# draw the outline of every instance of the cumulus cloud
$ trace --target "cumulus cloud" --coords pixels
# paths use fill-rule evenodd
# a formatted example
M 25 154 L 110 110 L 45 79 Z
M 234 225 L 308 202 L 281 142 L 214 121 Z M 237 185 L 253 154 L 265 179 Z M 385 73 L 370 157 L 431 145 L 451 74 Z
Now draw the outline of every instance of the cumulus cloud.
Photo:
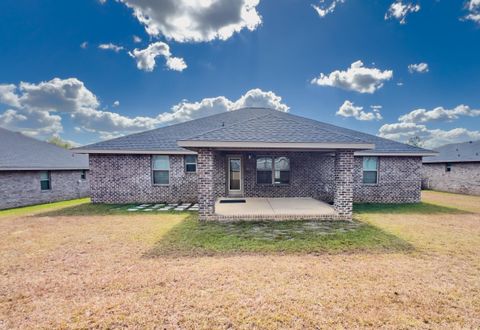
M 421 109 L 416 109 L 404 115 L 400 116 L 397 123 L 387 124 L 383 125 L 379 131 L 379 135 L 386 138 L 397 140 L 405 142 L 411 137 L 418 136 L 421 140 L 425 141 L 425 146 L 432 148 L 446 143 L 461 142 L 473 139 L 480 139 L 480 131 L 470 131 L 464 128 L 454 128 L 450 130 L 432 129 L 427 127 L 425 124 L 431 122 L 448 121 L 452 121 L 462 116 L 475 117 L 480 115 L 480 110 L 472 109 L 468 106 L 464 105 L 460 105 L 452 109 L 447 109 L 440 107 L 431 110 Z
M 88 48 L 88 43 L 89 42 L 85 41 L 81 43 L 80 46 L 83 50 L 84 49 Z
M 120 105 L 120 101 L 116 100 L 117 101 L 114 101 L 112 106 L 114 107 L 118 107 Z
M 142 42 L 142 40 L 139 36 L 135 35 L 134 34 L 132 38 L 134 43 L 138 43 Z
M 417 64 L 412 64 L 408 65 L 408 69 L 410 73 L 425 73 L 429 72 L 429 67 L 427 63 L 422 62 Z
M 469 0 L 466 5 L 467 11 L 468 9 L 468 14 L 464 17 L 466 20 L 470 20 L 479 24 L 480 24 L 480 0 Z
M 411 3 L 412 2 L 403 3 L 402 0 L 397 0 L 391 4 L 388 10 L 385 15 L 385 20 L 390 19 L 397 19 L 400 23 L 401 24 L 405 24 L 406 22 L 406 18 L 408 14 L 418 12 L 420 9 L 420 5 Z
M 243 107 L 267 107 L 282 111 L 288 111 L 289 107 L 283 103 L 281 97 L 270 91 L 263 91 L 259 89 L 251 89 L 234 101 L 222 96 L 203 99 L 197 102 L 183 101 L 175 105 L 167 112 L 161 113 L 156 116 L 143 116 L 131 117 L 122 115 L 115 112 L 102 110 L 96 95 L 85 86 L 83 82 L 75 78 L 62 79 L 56 78 L 46 82 L 34 83 L 21 82 L 18 86 L 12 85 L 3 85 L 1 103 L 12 107 L 0 114 L 0 126 L 43 138 L 61 133 L 63 129 L 61 116 L 68 116 L 73 123 L 77 132 L 88 132 L 97 134 L 102 138 L 110 138 L 126 134 L 155 128 L 160 126 L 184 121 L 227 111 L 233 111 Z M 113 106 L 120 105 L 117 100 Z M 8 93 L 9 97 L 5 97 Z
M 364 108 L 361 106 L 355 106 L 353 102 L 346 100 L 340 107 L 336 114 L 336 115 L 344 117 L 352 117 L 358 120 L 364 121 L 381 120 L 382 116 L 380 112 L 381 106 L 376 105 L 371 107 L 372 111 L 368 112 L 363 111 Z
M 145 30 L 150 36 L 157 37 L 161 36 L 179 42 L 206 42 L 216 39 L 225 40 L 231 37 L 234 33 L 239 32 L 243 29 L 254 30 L 261 24 L 261 17 L 256 9 L 260 0 L 164 0 L 160 1 L 154 0 L 117 0 L 133 10 L 133 14 L 141 24 L 145 25 Z
M 322 18 L 329 14 L 334 12 L 338 4 L 344 3 L 346 1 L 344 0 L 332 0 L 329 4 L 325 4 L 325 0 L 320 0 L 318 5 L 312 5 L 312 6 L 319 16 Z
M 446 109 L 443 107 L 437 107 L 431 110 L 421 109 L 417 109 L 399 117 L 399 122 L 412 123 L 424 123 L 436 121 L 451 121 L 457 119 L 462 116 L 475 117 L 480 116 L 480 109 L 472 109 L 466 105 L 459 105 L 452 109 Z
M 120 51 L 124 49 L 124 47 L 123 46 L 119 46 L 112 43 L 108 43 L 106 44 L 101 44 L 97 47 L 100 49 L 105 50 L 110 50 L 118 53 Z
M 137 68 L 145 71 L 149 72 L 153 71 L 156 65 L 156 58 L 159 56 L 163 56 L 166 61 L 166 65 L 168 69 L 176 71 L 182 71 L 188 67 L 183 59 L 184 58 L 173 57 L 167 44 L 163 42 L 154 42 L 146 48 L 141 50 L 136 48 L 128 54 L 135 59 L 137 63 Z
M 359 60 L 351 64 L 350 68 L 345 71 L 336 70 L 327 75 L 322 72 L 319 77 L 312 79 L 311 83 L 321 86 L 327 86 L 336 87 L 361 93 L 369 93 L 371 94 L 382 87 L 386 81 L 390 80 L 393 76 L 393 71 L 387 70 L 382 71 L 376 68 L 365 68 L 363 62 Z

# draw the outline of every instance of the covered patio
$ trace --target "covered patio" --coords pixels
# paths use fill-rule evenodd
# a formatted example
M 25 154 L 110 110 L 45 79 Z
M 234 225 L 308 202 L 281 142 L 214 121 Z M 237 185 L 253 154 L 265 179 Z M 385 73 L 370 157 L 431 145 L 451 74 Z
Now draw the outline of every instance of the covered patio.
M 220 198 L 216 201 L 215 208 L 215 216 L 220 219 L 264 220 L 293 220 L 330 219 L 334 218 L 338 215 L 334 208 L 327 203 L 309 197 L 265 198 L 251 197 L 253 198 Z

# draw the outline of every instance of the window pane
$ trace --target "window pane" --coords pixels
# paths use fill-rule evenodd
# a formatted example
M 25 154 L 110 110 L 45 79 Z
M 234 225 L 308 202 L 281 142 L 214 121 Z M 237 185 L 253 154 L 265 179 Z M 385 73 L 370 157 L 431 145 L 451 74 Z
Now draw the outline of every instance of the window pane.
M 272 170 L 272 158 L 266 157 L 260 157 L 262 158 L 257 158 L 257 170 Z
M 257 183 L 262 184 L 271 184 L 272 182 L 272 171 L 257 171 Z
M 279 158 L 275 158 L 275 170 L 278 171 L 288 171 L 290 170 L 290 166 L 289 159 L 286 157 L 277 157 Z
M 169 171 L 154 171 L 154 184 L 169 184 Z
M 373 171 L 377 170 L 377 157 L 363 157 L 363 170 L 368 171 Z
M 186 167 L 186 171 L 189 172 L 196 172 L 196 164 L 187 164 Z
M 281 171 L 275 170 L 275 183 L 278 184 L 289 184 L 290 182 L 290 171 Z
M 41 186 L 41 190 L 50 190 L 50 181 L 46 180 L 42 181 L 40 181 Z
M 233 172 L 240 172 L 241 168 L 241 160 L 239 159 L 230 159 L 230 171 Z
M 378 183 L 377 182 L 377 171 L 364 171 L 363 174 L 363 183 L 372 184 Z
M 40 172 L 40 180 L 49 180 L 49 175 L 48 171 L 44 171 Z
M 197 156 L 195 155 L 186 155 L 185 158 L 185 163 L 188 164 L 196 164 L 197 160 Z
M 156 170 L 164 170 L 168 171 L 170 169 L 169 160 L 169 156 L 167 156 L 161 155 L 163 156 L 154 156 L 153 161 L 153 169 Z

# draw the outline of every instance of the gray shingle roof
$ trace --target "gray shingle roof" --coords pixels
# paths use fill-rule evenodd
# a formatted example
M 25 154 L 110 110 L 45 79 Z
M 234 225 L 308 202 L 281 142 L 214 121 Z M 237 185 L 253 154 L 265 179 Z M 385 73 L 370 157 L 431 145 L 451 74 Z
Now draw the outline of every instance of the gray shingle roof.
M 230 141 L 283 142 L 325 142 L 371 143 L 375 144 L 375 149 L 368 151 L 382 153 L 429 153 L 430 151 L 368 134 L 336 126 L 294 115 L 264 108 L 246 108 L 232 111 L 143 132 L 85 146 L 77 149 L 79 151 L 83 150 L 92 153 L 106 151 L 148 151 L 152 152 L 159 151 L 186 152 L 187 150 L 178 146 L 177 141 L 184 140 L 203 140 Z
M 457 143 L 445 145 L 434 150 L 438 152 L 438 155 L 431 157 L 424 157 L 423 160 L 424 163 L 431 163 L 454 162 L 480 162 L 480 141 L 470 141 L 462 143 Z
M 40 169 L 49 170 L 72 169 L 87 169 L 89 168 L 87 155 L 76 154 L 71 151 L 61 148 L 46 142 L 40 141 L 36 139 L 28 137 L 20 133 L 0 128 L 0 170 L 19 170 Z

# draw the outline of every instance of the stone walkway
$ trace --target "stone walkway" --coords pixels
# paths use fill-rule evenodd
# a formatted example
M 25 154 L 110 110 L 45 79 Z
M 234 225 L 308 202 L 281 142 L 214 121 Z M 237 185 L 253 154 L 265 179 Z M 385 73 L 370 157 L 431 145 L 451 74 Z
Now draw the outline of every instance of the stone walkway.
M 169 204 L 163 203 L 157 204 L 140 204 L 136 206 L 133 206 L 127 209 L 127 211 L 132 212 L 149 212 L 156 211 L 160 212 L 171 211 L 198 211 L 198 204 L 188 203 L 173 203 Z

